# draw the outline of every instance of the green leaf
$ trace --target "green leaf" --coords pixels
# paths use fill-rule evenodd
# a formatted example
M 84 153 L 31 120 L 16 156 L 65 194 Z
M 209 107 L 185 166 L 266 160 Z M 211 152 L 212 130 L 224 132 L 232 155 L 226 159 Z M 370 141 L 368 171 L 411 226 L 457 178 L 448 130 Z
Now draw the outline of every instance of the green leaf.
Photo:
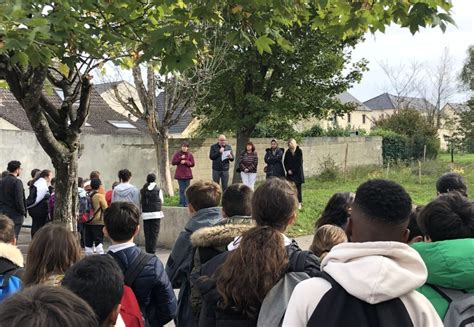
M 257 48 L 258 51 L 262 56 L 263 52 L 266 52 L 270 54 L 272 53 L 271 45 L 275 44 L 275 41 L 274 41 L 267 36 L 266 35 L 262 35 L 262 36 L 255 40 L 255 45 Z
M 281 46 L 283 50 L 290 52 L 293 51 L 293 47 L 291 43 L 286 39 L 282 37 L 278 37 L 277 40 L 278 45 L 280 45 Z

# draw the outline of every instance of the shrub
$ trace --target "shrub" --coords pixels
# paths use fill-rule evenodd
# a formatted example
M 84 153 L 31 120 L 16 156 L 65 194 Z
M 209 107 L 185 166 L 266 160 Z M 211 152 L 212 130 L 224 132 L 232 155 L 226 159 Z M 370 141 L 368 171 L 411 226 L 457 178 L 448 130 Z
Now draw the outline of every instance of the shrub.
M 337 165 L 333 158 L 329 155 L 323 157 L 323 160 L 320 165 L 320 172 L 317 178 L 322 181 L 332 181 L 336 180 L 340 173 L 340 169 Z
M 405 161 L 409 158 L 409 151 L 408 138 L 404 136 L 389 130 L 379 128 L 371 131 L 371 136 L 380 136 L 383 138 L 382 143 L 382 153 L 384 164 L 386 164 L 389 162 L 399 163 Z

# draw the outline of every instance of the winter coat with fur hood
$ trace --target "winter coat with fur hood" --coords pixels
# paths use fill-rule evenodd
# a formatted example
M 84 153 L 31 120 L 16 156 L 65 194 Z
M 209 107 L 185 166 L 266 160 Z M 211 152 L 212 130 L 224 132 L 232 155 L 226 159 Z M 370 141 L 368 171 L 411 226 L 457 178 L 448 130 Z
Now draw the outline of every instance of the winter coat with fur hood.
M 396 300 L 399 305 L 396 316 L 380 321 L 376 326 L 394 326 L 392 319 L 400 319 L 400 314 L 405 321 L 410 321 L 412 326 L 443 326 L 441 320 L 433 307 L 425 297 L 415 290 L 426 282 L 427 274 L 427 269 L 422 259 L 418 253 L 407 245 L 399 242 L 365 242 L 363 243 L 345 243 L 335 246 L 323 260 L 321 264 L 321 270 L 326 273 L 351 296 L 366 304 L 373 305 L 384 303 L 391 300 Z M 311 321 L 317 321 L 319 325 L 329 325 L 324 322 L 329 319 L 319 306 L 327 304 L 326 296 L 331 293 L 333 286 L 327 279 L 316 277 L 304 281 L 298 284 L 292 293 L 284 319 L 283 326 L 312 326 Z M 347 307 L 344 319 L 349 320 L 362 312 L 354 312 Z M 351 326 L 362 326 L 361 321 L 352 319 L 353 323 Z M 338 308 L 340 303 L 330 303 L 332 309 Z M 340 315 L 335 310 L 334 315 Z

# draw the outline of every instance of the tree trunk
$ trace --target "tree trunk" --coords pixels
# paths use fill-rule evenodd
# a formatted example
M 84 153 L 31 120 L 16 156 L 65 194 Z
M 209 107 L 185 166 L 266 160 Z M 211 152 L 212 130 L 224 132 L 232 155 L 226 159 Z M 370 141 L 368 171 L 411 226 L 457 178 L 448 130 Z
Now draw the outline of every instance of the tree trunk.
M 170 196 L 174 196 L 174 190 L 170 171 L 169 150 L 169 139 L 167 130 L 163 130 L 159 133 L 162 135 L 157 135 L 153 136 L 157 161 L 157 165 L 158 169 L 161 186 L 164 192 Z
M 236 137 L 237 141 L 235 153 L 234 152 L 235 158 L 235 166 L 233 167 L 238 167 L 239 163 L 240 154 L 245 150 L 246 146 L 246 145 L 250 140 L 250 136 L 255 127 L 247 128 L 249 127 L 242 127 L 237 130 L 237 132 Z M 241 178 L 240 174 L 235 172 L 235 168 L 234 171 L 232 181 L 232 183 L 241 183 Z
M 55 185 L 55 198 L 54 219 L 54 223 L 62 224 L 71 231 L 76 231 L 77 229 L 76 218 L 77 212 L 77 177 L 77 151 L 76 151 L 65 156 L 56 156 L 52 161 L 55 171 L 56 184 Z

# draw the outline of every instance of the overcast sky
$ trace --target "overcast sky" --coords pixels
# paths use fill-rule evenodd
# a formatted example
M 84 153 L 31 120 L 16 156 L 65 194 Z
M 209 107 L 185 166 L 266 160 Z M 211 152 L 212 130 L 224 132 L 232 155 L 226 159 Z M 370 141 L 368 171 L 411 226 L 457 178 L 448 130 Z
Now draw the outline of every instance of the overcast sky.
M 369 62 L 369 71 L 365 73 L 361 82 L 348 91 L 361 101 L 365 101 L 384 92 L 390 91 L 388 82 L 378 63 L 386 61 L 390 66 L 396 66 L 404 62 L 409 62 L 413 60 L 424 61 L 428 65 L 435 65 L 446 46 L 453 58 L 456 71 L 460 70 L 466 57 L 466 52 L 469 45 L 474 45 L 474 0 L 453 0 L 453 17 L 458 27 L 450 26 L 444 34 L 439 28 L 430 28 L 422 30 L 413 36 L 408 29 L 395 26 L 388 27 L 385 33 L 367 34 L 366 41 L 358 45 L 353 53 L 353 59 L 357 60 L 365 57 Z M 452 101 L 464 101 L 467 94 L 457 94 Z

